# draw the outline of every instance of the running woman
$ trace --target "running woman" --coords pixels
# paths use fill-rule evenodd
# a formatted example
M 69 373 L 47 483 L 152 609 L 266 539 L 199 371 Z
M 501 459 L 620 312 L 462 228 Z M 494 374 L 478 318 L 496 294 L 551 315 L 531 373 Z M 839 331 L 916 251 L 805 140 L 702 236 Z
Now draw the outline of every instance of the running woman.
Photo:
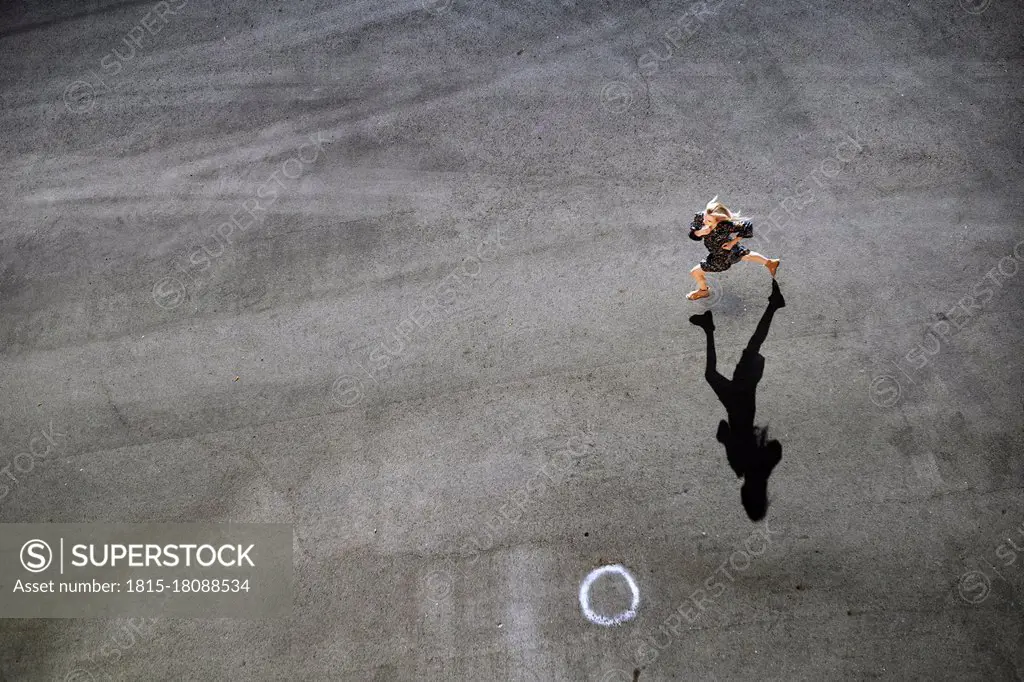
M 753 223 L 740 217 L 739 212 L 733 213 L 716 196 L 706 204 L 705 212 L 696 214 L 689 232 L 690 239 L 703 242 L 709 253 L 705 259 L 691 269 L 690 273 L 697 283 L 698 288 L 686 295 L 689 300 L 698 300 L 709 296 L 710 292 L 705 276 L 705 272 L 723 272 L 739 261 L 753 262 L 766 266 L 773 278 L 780 263 L 780 259 L 770 259 L 741 245 L 740 240 L 753 237 Z

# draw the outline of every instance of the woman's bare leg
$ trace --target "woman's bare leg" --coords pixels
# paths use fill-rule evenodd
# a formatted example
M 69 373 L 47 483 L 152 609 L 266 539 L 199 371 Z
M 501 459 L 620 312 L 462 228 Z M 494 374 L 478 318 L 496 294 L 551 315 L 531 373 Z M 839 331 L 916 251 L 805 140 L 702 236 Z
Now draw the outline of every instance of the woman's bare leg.
M 774 277 L 779 264 L 781 260 L 775 259 L 770 259 L 756 252 L 751 251 L 740 258 L 742 261 L 753 262 L 766 266 Z
M 704 289 L 708 288 L 705 274 L 699 265 L 692 267 L 690 274 L 694 278 L 699 288 Z
M 693 297 L 699 293 L 701 293 L 700 299 L 707 295 L 708 286 L 704 272 L 698 264 L 691 269 L 690 273 L 696 282 L 698 288 L 687 295 L 687 298 L 691 300 L 695 300 Z

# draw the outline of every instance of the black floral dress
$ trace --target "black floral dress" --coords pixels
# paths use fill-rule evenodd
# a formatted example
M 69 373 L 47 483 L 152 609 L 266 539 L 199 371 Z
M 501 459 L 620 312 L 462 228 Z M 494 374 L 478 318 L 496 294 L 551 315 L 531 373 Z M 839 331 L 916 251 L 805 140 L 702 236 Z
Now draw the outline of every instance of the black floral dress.
M 740 244 L 736 244 L 730 249 L 723 248 L 724 244 L 737 236 L 748 238 L 753 235 L 753 225 L 751 221 L 744 220 L 737 224 L 730 221 L 719 221 L 715 228 L 708 234 L 702 237 L 696 236 L 695 232 L 703 227 L 701 214 L 697 214 L 691 227 L 689 235 L 691 239 L 703 242 L 709 253 L 707 257 L 699 264 L 702 270 L 706 272 L 721 272 L 727 270 L 734 264 L 740 261 L 742 257 L 750 253 L 750 250 Z

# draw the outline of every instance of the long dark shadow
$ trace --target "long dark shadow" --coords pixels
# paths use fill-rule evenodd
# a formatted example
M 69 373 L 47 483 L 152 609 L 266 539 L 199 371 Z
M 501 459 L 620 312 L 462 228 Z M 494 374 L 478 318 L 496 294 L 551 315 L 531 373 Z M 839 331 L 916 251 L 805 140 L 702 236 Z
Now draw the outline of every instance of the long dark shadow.
M 720 421 L 716 436 L 718 441 L 725 446 L 729 464 L 738 477 L 743 479 L 741 490 L 741 500 L 749 519 L 756 521 L 764 519 L 768 507 L 767 484 L 772 471 L 782 458 L 782 447 L 778 440 L 768 440 L 766 427 L 755 426 L 754 421 L 756 410 L 756 388 L 763 375 L 765 361 L 759 350 L 767 336 L 775 311 L 784 307 L 785 302 L 777 283 L 773 280 L 769 302 L 729 381 L 717 371 L 717 359 L 714 341 L 714 325 L 711 311 L 691 316 L 690 322 L 704 329 L 707 342 L 706 379 L 727 412 L 728 420 Z

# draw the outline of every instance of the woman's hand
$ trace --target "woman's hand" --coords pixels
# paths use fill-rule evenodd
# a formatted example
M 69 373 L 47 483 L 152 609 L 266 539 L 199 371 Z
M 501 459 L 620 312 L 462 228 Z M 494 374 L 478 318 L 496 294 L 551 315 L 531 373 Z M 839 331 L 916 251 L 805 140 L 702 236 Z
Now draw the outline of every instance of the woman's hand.
M 741 237 L 736 237 L 728 242 L 724 243 L 722 248 L 726 250 L 730 250 L 737 244 L 741 241 Z
M 702 227 L 702 228 L 694 231 L 693 234 L 699 237 L 707 236 L 712 231 L 712 227 Z

